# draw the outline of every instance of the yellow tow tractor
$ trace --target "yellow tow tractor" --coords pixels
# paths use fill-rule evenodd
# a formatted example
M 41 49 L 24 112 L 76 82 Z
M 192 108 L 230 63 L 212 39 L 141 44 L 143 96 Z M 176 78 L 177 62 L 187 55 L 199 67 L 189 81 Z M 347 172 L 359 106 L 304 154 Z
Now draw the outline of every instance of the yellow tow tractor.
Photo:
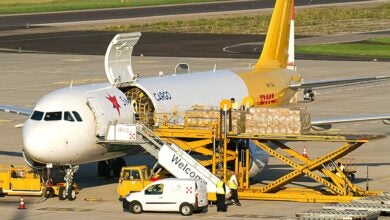
M 24 166 L 0 165 L 0 195 L 32 196 L 44 196 L 47 198 L 55 196 L 59 196 L 59 199 L 62 200 L 66 199 L 67 194 L 64 193 L 66 188 L 64 183 L 55 183 L 57 184 L 47 183 L 45 184 L 41 175 L 36 171 L 28 167 Z M 75 182 L 70 188 L 70 193 L 67 197 L 70 200 L 74 200 L 79 190 Z
M 163 175 L 165 177 L 167 174 L 166 173 L 162 174 L 159 172 L 154 173 L 156 174 L 150 174 L 146 165 L 141 165 L 139 166 L 130 166 L 122 167 L 122 168 L 119 179 L 119 183 L 117 189 L 117 191 L 119 195 L 119 199 L 123 199 L 128 194 L 132 192 L 138 192 L 142 190 L 146 186 L 152 182 L 160 178 L 159 175 Z

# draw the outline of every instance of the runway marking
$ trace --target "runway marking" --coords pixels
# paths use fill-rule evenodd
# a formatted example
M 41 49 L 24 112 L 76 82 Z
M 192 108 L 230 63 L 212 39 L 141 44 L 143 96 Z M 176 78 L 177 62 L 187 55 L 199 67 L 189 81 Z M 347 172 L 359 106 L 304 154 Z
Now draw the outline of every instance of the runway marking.
M 246 43 L 243 43 L 227 46 L 222 49 L 224 52 L 229 53 L 236 54 L 241 53 L 243 52 L 239 52 L 235 51 L 229 49 L 231 48 L 239 47 L 243 46 L 252 45 L 258 46 L 263 45 L 263 43 L 257 42 L 250 42 Z M 252 48 L 253 52 L 258 52 L 257 49 L 257 47 Z

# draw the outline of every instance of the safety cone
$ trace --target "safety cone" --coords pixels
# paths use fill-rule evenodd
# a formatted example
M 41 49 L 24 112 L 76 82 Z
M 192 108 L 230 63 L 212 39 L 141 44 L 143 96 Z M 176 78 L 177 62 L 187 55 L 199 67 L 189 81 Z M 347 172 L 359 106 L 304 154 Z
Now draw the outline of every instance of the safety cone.
M 25 206 L 23 197 L 21 197 L 19 207 L 18 209 L 26 209 Z
M 307 158 L 308 158 L 307 149 L 306 150 L 306 145 L 305 145 L 303 150 L 303 154 L 302 155 Z

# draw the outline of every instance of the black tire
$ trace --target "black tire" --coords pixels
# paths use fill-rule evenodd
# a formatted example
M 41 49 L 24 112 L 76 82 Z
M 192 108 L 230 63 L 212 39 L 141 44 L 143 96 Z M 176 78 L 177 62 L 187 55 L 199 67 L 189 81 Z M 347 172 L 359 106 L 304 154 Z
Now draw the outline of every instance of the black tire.
M 67 194 L 67 197 L 69 201 L 74 201 L 76 198 L 76 192 L 73 186 L 69 186 Z
M 123 211 L 127 212 L 131 211 L 130 208 L 130 202 L 128 202 L 126 198 L 123 198 L 122 203 Z
M 143 210 L 142 206 L 139 202 L 135 201 L 136 202 L 131 202 L 130 205 L 130 211 L 134 214 L 139 214 L 143 212 Z
M 187 203 L 183 203 L 182 205 L 181 203 L 179 210 L 181 214 L 181 215 L 185 216 L 189 216 L 193 214 L 194 209 L 193 206 Z
M 60 187 L 59 190 L 59 200 L 65 200 L 67 196 L 66 193 L 65 187 Z
M 110 176 L 110 169 L 109 164 L 105 161 L 99 161 L 98 164 L 98 176 L 100 177 L 104 177 L 109 178 Z
M 351 181 L 354 181 L 355 179 L 355 174 L 353 172 L 350 176 Z
M 113 163 L 113 167 L 112 168 L 114 177 L 119 177 L 120 175 L 120 174 L 122 167 L 126 166 L 126 163 L 124 159 L 122 158 L 116 158 Z
M 51 187 L 47 187 L 44 189 L 44 193 L 43 194 L 45 198 L 50 198 L 54 197 L 54 189 Z

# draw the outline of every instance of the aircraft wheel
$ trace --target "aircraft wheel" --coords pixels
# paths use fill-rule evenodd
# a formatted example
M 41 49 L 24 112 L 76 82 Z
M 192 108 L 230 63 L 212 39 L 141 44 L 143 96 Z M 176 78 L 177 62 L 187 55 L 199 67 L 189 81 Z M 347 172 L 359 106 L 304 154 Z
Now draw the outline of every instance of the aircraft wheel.
M 73 186 L 69 186 L 68 193 L 68 200 L 71 201 L 75 200 L 76 198 L 76 191 Z
M 43 194 L 45 198 L 50 198 L 54 196 L 54 189 L 51 187 L 46 187 L 44 190 Z
M 109 178 L 110 176 L 110 171 L 109 164 L 105 161 L 99 161 L 98 164 L 98 176 L 100 177 L 104 177 Z
M 122 167 L 126 166 L 126 163 L 124 159 L 122 158 L 116 158 L 113 163 L 113 174 L 115 177 L 119 177 L 120 175 L 120 174 Z
M 59 190 L 59 200 L 65 200 L 67 196 L 66 192 L 65 187 L 60 187 Z

